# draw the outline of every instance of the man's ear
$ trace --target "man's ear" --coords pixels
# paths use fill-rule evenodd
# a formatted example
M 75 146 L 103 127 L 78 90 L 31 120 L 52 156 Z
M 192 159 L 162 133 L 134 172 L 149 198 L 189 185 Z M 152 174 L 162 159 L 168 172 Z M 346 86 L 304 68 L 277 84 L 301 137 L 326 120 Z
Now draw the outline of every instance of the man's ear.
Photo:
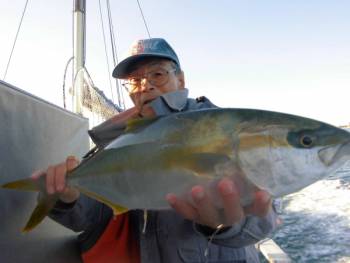
M 179 89 L 184 89 L 185 87 L 185 79 L 184 72 L 181 70 L 182 71 L 177 74 L 177 78 L 179 82 Z

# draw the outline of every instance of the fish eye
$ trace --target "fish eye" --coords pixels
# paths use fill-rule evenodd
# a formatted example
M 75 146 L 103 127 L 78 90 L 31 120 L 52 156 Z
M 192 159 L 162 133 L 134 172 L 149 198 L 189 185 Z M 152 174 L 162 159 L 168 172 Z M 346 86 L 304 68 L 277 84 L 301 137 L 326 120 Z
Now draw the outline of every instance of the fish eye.
M 309 147 L 313 146 L 313 141 L 314 141 L 312 137 L 308 135 L 302 135 L 300 139 L 300 143 L 303 147 L 307 148 L 311 148 Z

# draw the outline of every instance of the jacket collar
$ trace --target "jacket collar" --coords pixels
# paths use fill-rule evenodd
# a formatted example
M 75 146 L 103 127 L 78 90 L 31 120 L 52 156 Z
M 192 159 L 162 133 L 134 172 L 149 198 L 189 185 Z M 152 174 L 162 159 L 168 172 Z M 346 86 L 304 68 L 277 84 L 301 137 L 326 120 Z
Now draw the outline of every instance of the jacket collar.
M 188 94 L 188 90 L 186 89 L 183 89 L 171 92 L 162 95 L 150 103 L 150 105 L 156 114 L 157 116 L 161 116 L 170 114 L 170 113 L 176 111 L 174 112 L 182 111 L 185 107 L 187 103 Z
M 137 118 L 137 111 L 135 107 L 118 114 L 93 128 L 88 132 L 90 136 L 94 143 L 100 147 L 105 145 L 117 137 L 124 132 L 125 127 L 128 120 L 133 118 Z M 182 110 L 186 107 L 188 96 L 188 89 L 183 89 L 164 94 L 153 101 L 150 104 L 157 116 L 161 116 L 168 115 L 173 112 L 177 112 Z

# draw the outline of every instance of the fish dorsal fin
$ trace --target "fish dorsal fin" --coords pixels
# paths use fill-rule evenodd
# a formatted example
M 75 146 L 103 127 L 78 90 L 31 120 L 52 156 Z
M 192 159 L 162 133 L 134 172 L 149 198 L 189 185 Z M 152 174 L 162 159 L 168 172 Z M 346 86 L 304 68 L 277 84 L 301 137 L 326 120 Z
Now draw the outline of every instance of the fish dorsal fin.
M 128 121 L 127 122 L 126 129 L 125 127 L 125 132 L 132 132 L 139 129 L 143 128 L 149 125 L 160 118 L 156 117 L 152 117 L 154 118 L 140 118 L 132 119 Z
M 128 211 L 129 209 L 114 203 L 102 196 L 98 194 L 81 187 L 76 187 L 79 191 L 87 196 L 100 202 L 103 203 L 109 207 L 113 210 L 113 214 L 116 215 L 122 214 Z

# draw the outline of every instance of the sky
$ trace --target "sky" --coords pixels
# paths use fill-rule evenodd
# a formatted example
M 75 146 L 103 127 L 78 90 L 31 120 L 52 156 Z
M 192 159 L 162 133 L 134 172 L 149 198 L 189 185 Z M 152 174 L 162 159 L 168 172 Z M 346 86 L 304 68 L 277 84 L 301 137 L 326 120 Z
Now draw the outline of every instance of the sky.
M 139 0 L 150 32 L 151 37 L 164 37 L 176 51 L 185 74 L 186 84 L 191 97 L 206 96 L 215 104 L 222 107 L 263 109 L 289 113 L 316 119 L 335 125 L 345 125 L 350 123 L 350 0 L 307 0 L 284 1 L 260 0 L 242 1 L 228 0 L 215 1 L 197 0 Z M 27 8 L 5 81 L 57 105 L 63 106 L 62 91 L 64 72 L 67 62 L 72 55 L 72 20 L 73 0 L 29 0 Z M 111 56 L 109 58 L 110 69 L 107 65 L 100 18 L 98 0 L 87 0 L 87 23 L 86 66 L 96 86 L 110 96 L 110 74 L 113 70 Z M 124 57 L 133 40 L 149 38 L 136 0 L 110 0 L 118 58 Z M 0 77 L 2 81 L 26 0 L 0 1 Z M 106 1 L 101 0 L 102 9 L 109 56 L 111 51 L 107 24 Z M 70 83 L 69 76 L 66 85 Z

